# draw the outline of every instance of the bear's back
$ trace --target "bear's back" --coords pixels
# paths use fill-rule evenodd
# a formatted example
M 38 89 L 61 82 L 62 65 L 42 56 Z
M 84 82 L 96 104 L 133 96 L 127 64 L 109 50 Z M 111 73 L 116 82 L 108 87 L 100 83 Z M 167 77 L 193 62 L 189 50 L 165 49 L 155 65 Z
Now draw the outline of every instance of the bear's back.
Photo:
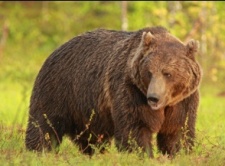
M 35 108 L 36 99 L 43 103 L 36 103 L 41 105 L 48 105 L 49 109 L 52 109 L 53 105 L 57 105 L 58 108 L 62 109 L 64 108 L 76 110 L 76 112 L 81 112 L 85 113 L 87 110 L 88 118 L 92 108 L 97 110 L 98 104 L 96 101 L 103 91 L 103 86 L 106 73 L 110 60 L 117 50 L 114 50 L 116 44 L 129 38 L 134 32 L 128 32 L 109 30 L 99 29 L 94 31 L 85 33 L 75 37 L 64 44 L 57 49 L 47 58 L 40 71 L 36 79 L 31 100 Z M 61 113 L 66 111 L 57 111 Z M 53 103 L 50 105 L 46 103 Z

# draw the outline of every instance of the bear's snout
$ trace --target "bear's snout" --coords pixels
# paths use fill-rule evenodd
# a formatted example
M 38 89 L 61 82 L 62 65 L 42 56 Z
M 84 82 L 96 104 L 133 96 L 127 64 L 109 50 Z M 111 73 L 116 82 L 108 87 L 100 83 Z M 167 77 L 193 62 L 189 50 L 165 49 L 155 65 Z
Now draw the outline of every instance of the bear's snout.
M 153 78 L 152 76 L 151 82 L 149 84 L 146 97 L 147 97 L 147 100 L 148 104 L 152 109 L 153 110 L 158 110 L 164 107 L 165 102 L 166 88 L 166 84 L 162 77 L 160 76 L 154 76 Z

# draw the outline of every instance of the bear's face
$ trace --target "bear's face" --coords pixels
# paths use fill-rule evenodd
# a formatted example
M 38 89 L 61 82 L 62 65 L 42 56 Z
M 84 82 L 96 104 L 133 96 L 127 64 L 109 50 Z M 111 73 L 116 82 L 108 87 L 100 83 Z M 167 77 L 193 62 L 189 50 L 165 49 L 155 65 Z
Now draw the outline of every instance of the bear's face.
M 144 91 L 147 98 L 149 104 L 153 110 L 157 110 L 166 106 L 174 105 L 175 104 L 186 97 L 190 94 L 189 89 L 192 79 L 193 75 L 191 69 L 189 66 L 186 58 L 182 58 L 182 56 L 177 55 L 174 60 L 174 54 L 169 53 L 166 55 L 160 54 L 156 54 L 152 53 L 144 58 L 142 60 L 140 68 L 140 76 Z
M 185 45 L 179 41 L 179 40 L 167 33 L 161 35 L 154 35 L 154 36 L 150 33 L 145 33 L 144 31 L 141 42 L 136 54 L 131 62 L 135 65 L 132 67 L 133 73 L 133 79 L 137 86 L 147 98 L 148 105 L 154 110 L 158 110 L 166 107 L 174 105 L 190 95 L 196 90 L 199 84 L 201 77 L 201 72 L 200 68 L 198 64 L 195 60 L 194 55 L 197 49 L 197 43 L 192 40 Z

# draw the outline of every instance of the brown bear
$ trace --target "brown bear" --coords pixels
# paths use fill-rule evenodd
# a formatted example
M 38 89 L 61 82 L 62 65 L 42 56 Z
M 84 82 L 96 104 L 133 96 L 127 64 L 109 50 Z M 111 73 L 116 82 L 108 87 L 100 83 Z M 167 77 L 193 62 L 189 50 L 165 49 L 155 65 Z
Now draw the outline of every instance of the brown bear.
M 30 104 L 29 117 L 25 142 L 27 149 L 41 151 L 45 149 L 50 150 L 54 149 L 59 146 L 64 135 L 68 135 L 79 147 L 82 152 L 89 154 L 93 154 L 94 150 L 92 145 L 98 145 L 109 142 L 114 138 L 118 150 L 123 150 L 132 151 L 135 145 L 140 148 L 151 157 L 153 157 L 151 140 L 154 133 L 157 133 L 157 145 L 159 150 L 164 154 L 173 155 L 180 149 L 182 140 L 186 143 L 188 150 L 194 145 L 196 114 L 199 102 L 199 94 L 198 89 L 201 78 L 201 69 L 195 58 L 198 45 L 196 41 L 191 40 L 185 44 L 175 37 L 170 34 L 164 27 L 157 26 L 130 32 L 100 29 L 85 33 L 70 40 L 54 51 L 47 59 L 43 65 L 36 79 L 32 93 Z

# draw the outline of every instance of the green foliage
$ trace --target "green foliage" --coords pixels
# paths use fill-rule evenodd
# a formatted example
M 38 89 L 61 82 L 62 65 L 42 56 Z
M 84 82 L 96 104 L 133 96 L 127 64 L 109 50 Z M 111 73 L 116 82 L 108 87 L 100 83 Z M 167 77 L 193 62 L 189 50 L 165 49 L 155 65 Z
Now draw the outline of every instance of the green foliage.
M 127 7 L 128 29 L 132 31 L 148 26 L 162 25 L 169 29 L 173 34 L 185 41 L 191 38 L 196 39 L 200 41 L 200 46 L 198 59 L 203 69 L 204 75 L 201 90 L 201 102 L 197 122 L 197 134 L 196 145 L 193 152 L 189 155 L 185 155 L 182 151 L 172 160 L 158 153 L 156 149 L 156 143 L 154 143 L 154 153 L 156 158 L 151 160 L 146 157 L 140 158 L 139 152 L 129 154 L 125 152 L 118 153 L 114 145 L 105 145 L 107 152 L 102 155 L 96 146 L 95 148 L 97 152 L 91 159 L 87 156 L 81 154 L 76 146 L 65 137 L 58 153 L 42 153 L 38 154 L 26 151 L 24 145 L 25 129 L 26 129 L 30 96 L 35 78 L 44 61 L 56 48 L 76 35 L 98 28 L 121 29 L 121 2 L 111 1 L 103 1 L 85 2 L 79 1 L 73 2 L 51 1 L 2 2 L 0 4 L 0 161 L 1 165 L 168 165 L 224 165 L 225 161 L 224 149 L 225 151 L 224 119 L 225 115 L 224 110 L 225 104 L 225 75 L 223 71 L 225 70 L 225 62 L 224 49 L 225 45 L 224 2 L 204 1 L 206 2 L 190 1 L 142 1 L 129 1 Z
M 5 42 L 0 43 L 0 64 L 4 66 L 5 62 L 13 66 L 18 65 L 14 63 L 22 63 L 29 67 L 35 65 L 32 75 L 35 75 L 46 57 L 55 49 L 60 45 L 76 35 L 98 28 L 121 29 L 121 2 L 109 1 L 81 2 L 83 1 L 71 2 L 45 2 L 0 2 L 0 28 L 2 28 L 2 32 L 0 32 L 0 39 L 3 38 L 4 28 L 8 28 L 8 35 Z M 161 2 L 151 1 L 147 2 L 141 1 L 130 1 L 127 8 L 128 30 L 136 30 L 148 26 L 162 25 L 169 29 L 173 34 L 185 41 L 192 38 L 200 41 L 199 58 L 204 70 L 204 79 L 208 82 L 217 82 L 224 81 L 225 75 L 222 71 L 225 69 L 225 57 L 223 52 L 225 37 L 224 16 L 223 7 L 224 3 L 220 2 L 174 1 L 159 1 Z M 216 69 L 218 71 L 216 74 L 211 71 Z

